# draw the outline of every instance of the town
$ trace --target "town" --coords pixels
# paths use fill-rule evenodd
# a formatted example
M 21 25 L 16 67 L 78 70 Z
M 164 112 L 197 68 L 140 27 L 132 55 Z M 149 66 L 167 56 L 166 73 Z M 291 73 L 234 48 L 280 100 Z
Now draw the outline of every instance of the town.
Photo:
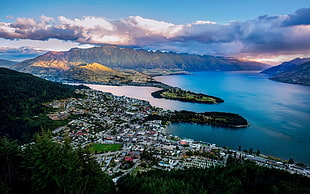
M 213 166 L 225 166 L 229 158 L 237 158 L 254 161 L 259 165 L 286 170 L 291 173 L 301 174 L 310 177 L 310 172 L 309 168 L 304 167 L 275 160 L 270 157 L 265 156 L 257 152 L 256 153 L 233 150 L 213 144 L 189 139 L 183 139 L 179 137 L 166 134 L 165 128 L 170 122 L 166 120 L 153 120 L 159 115 L 161 119 L 170 114 L 170 111 L 151 106 L 149 102 L 123 96 L 116 96 L 109 93 L 87 89 L 75 90 L 85 98 L 72 98 L 61 100 L 55 100 L 44 105 L 54 108 L 55 112 L 47 115 L 54 120 L 60 120 L 71 117 L 73 118 L 67 125 L 59 127 L 52 132 L 56 141 L 60 142 L 64 141 L 65 137 L 70 137 L 73 146 L 79 146 L 87 148 L 93 153 L 102 170 L 113 177 L 116 184 L 119 178 L 129 173 L 136 173 L 156 169 L 170 170 L 173 169 L 186 169 L 191 167 L 202 168 L 207 168 Z

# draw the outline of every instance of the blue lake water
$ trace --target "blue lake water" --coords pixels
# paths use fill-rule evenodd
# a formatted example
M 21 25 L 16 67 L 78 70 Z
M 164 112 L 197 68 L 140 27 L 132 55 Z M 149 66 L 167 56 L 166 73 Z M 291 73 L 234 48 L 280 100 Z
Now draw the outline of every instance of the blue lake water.
M 239 145 L 244 149 L 252 148 L 255 150 L 259 150 L 264 154 L 287 159 L 291 157 L 296 161 L 305 163 L 310 165 L 310 87 L 283 83 L 269 80 L 266 75 L 255 72 L 194 72 L 194 75 L 183 75 L 163 76 L 155 77 L 158 81 L 187 90 L 208 94 L 222 98 L 225 102 L 221 104 L 212 105 L 188 103 L 162 99 L 156 99 L 151 97 L 150 93 L 159 89 L 148 87 L 140 87 L 124 86 L 120 87 L 110 86 L 88 85 L 92 88 L 110 92 L 116 95 L 124 95 L 150 101 L 152 105 L 172 110 L 187 110 L 199 112 L 212 111 L 219 111 L 236 113 L 241 115 L 249 121 L 250 126 L 246 128 L 238 129 L 215 127 L 204 125 L 182 123 L 172 124 L 168 126 L 167 133 L 179 136 L 212 143 L 237 149 Z

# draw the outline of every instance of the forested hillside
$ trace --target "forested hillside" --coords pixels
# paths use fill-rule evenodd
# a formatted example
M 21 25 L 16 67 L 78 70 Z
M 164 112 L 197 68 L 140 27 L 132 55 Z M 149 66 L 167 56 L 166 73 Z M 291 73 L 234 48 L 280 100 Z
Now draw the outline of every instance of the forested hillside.
M 287 172 L 273 168 L 263 167 L 257 165 L 252 162 L 244 161 L 230 157 L 228 159 L 226 167 L 213 167 L 205 169 L 192 168 L 183 170 L 173 170 L 169 171 L 159 170 L 153 170 L 135 175 L 127 175 L 119 179 L 116 187 L 112 182 L 112 178 L 101 171 L 99 165 L 90 154 L 87 150 L 80 148 L 73 149 L 70 145 L 70 139 L 63 139 L 62 143 L 57 142 L 51 138 L 50 134 L 46 133 L 36 136 L 34 143 L 26 145 L 23 150 L 16 142 L 10 141 L 4 138 L 0 138 L 0 183 L 0 193 L 89 193 L 135 193 L 139 194 L 192 193 L 198 194 L 203 193 L 279 193 L 283 194 L 310 193 L 310 178 L 299 175 L 293 175 Z
M 5 136 L 20 140 L 24 140 L 28 139 L 36 132 L 40 131 L 41 126 L 42 127 L 50 128 L 48 125 L 42 126 L 44 124 L 38 120 L 47 117 L 39 114 L 43 113 L 45 108 L 42 103 L 57 99 L 61 99 L 71 97 L 75 95 L 74 91 L 75 87 L 52 82 L 39 78 L 29 74 L 21 73 L 4 68 L 0 68 L 0 111 L 0 136 Z
M 299 175 L 292 175 L 284 171 L 259 166 L 251 162 L 242 164 L 241 163 L 232 161 L 227 167 L 213 167 L 206 169 L 194 169 L 165 171 L 159 170 L 151 171 L 134 176 L 125 176 L 118 181 L 119 193 L 146 193 L 151 194 L 174 193 L 234 193 L 238 194 L 243 193 L 279 193 L 283 194 L 302 193 L 310 193 L 310 179 Z
M 55 142 L 48 133 L 37 135 L 36 136 L 34 143 L 25 145 L 23 150 L 16 142 L 9 141 L 7 138 L 0 138 L 0 193 L 7 193 L 26 194 L 30 193 L 59 194 L 69 193 L 74 194 L 80 193 L 95 194 L 111 194 L 115 193 L 115 188 L 111 178 L 103 172 L 98 164 L 87 150 L 80 148 L 73 149 L 69 144 L 70 140 L 68 139 L 61 143 Z

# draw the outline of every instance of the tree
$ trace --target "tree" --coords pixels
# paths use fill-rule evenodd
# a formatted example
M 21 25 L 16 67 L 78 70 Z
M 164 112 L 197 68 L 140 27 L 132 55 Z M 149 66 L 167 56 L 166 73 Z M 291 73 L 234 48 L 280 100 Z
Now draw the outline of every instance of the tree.
M 260 150 L 257 150 L 256 153 L 257 156 L 261 155 L 260 154 Z
M 241 146 L 239 144 L 238 151 L 241 151 Z
M 26 158 L 25 165 L 30 175 L 31 183 L 31 188 L 34 193 L 113 193 L 114 189 L 112 181 L 108 176 L 102 172 L 98 164 L 91 156 L 91 154 L 80 148 L 74 150 L 66 140 L 64 143 L 57 143 L 52 140 L 51 135 L 46 133 L 41 135 L 37 135 L 35 143 L 26 149 Z
M 26 191 L 25 184 L 22 184 L 20 178 L 26 176 L 21 176 L 19 175 L 23 175 L 22 165 L 21 163 L 23 159 L 22 151 L 19 146 L 18 147 L 17 141 L 10 141 L 6 138 L 2 137 L 1 139 L 0 137 L 0 167 L 1 165 L 0 172 L 0 193 L 21 193 Z

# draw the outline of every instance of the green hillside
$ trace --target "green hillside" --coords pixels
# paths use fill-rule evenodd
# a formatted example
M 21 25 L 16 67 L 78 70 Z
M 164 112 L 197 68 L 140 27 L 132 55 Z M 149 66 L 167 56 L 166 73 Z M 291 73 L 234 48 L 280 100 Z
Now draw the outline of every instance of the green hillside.
M 38 121 L 40 114 L 47 108 L 42 105 L 42 103 L 56 99 L 59 99 L 71 97 L 75 95 L 74 91 L 75 87 L 52 82 L 39 78 L 29 74 L 21 73 L 4 68 L 0 68 L 0 111 L 0 136 L 6 136 L 10 138 L 15 138 L 20 140 L 27 139 L 32 136 L 35 132 L 39 131 L 43 124 L 42 122 Z

